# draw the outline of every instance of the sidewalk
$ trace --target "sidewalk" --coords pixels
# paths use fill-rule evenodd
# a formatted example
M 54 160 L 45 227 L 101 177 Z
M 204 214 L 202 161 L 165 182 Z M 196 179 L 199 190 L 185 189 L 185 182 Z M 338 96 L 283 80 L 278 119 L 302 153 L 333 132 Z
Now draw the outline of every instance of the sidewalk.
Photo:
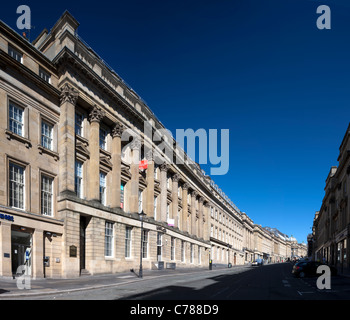
M 119 284 L 123 284 L 152 279 L 159 277 L 162 277 L 181 274 L 186 274 L 202 272 L 214 272 L 217 270 L 231 270 L 238 267 L 247 267 L 242 265 L 229 268 L 224 265 L 216 265 L 210 271 L 208 267 L 204 268 L 181 268 L 174 270 L 169 269 L 159 270 L 143 270 L 143 277 L 142 279 L 138 277 L 138 270 L 134 270 L 137 273 L 131 272 L 83 276 L 77 278 L 67 279 L 30 279 L 30 282 L 25 286 L 24 280 L 22 285 L 23 289 L 20 289 L 21 285 L 17 286 L 17 281 L 22 282 L 18 278 L 14 279 L 10 278 L 0 278 L 0 300 L 4 298 L 11 298 L 51 294 L 55 294 L 69 292 L 111 287 L 115 286 Z

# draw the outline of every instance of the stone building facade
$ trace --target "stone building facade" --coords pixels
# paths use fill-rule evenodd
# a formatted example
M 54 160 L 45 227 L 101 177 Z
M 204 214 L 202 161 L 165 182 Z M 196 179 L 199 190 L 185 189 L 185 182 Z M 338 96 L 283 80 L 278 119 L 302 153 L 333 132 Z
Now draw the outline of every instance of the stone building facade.
M 350 125 L 346 131 L 345 135 L 339 149 L 338 166 L 332 166 L 326 179 L 325 184 L 325 193 L 320 210 L 315 213 L 313 224 L 313 231 L 308 240 L 312 245 L 312 257 L 317 260 L 324 261 L 338 268 L 339 272 L 350 272 L 349 252 L 350 226 L 350 212 L 348 203 L 349 187 L 350 161 L 349 157 L 350 139 Z
M 165 136 L 155 141 L 152 137 L 165 128 L 145 103 L 76 33 L 79 24 L 69 12 L 65 12 L 49 32 L 45 29 L 32 44 L 0 21 L 0 111 L 3 116 L 0 120 L 0 173 L 3 178 L 0 186 L 0 276 L 10 277 L 18 272 L 18 268 L 24 265 L 33 278 L 52 277 L 75 277 L 85 274 L 112 273 L 138 268 L 142 257 L 143 268 L 207 267 L 210 259 L 217 263 L 245 264 L 255 259 L 258 251 L 272 254 L 271 235 L 257 236 L 263 232 L 214 186 L 210 178 L 184 154 L 184 161 L 179 164 L 174 160 L 183 150 L 171 148 L 176 142 Z

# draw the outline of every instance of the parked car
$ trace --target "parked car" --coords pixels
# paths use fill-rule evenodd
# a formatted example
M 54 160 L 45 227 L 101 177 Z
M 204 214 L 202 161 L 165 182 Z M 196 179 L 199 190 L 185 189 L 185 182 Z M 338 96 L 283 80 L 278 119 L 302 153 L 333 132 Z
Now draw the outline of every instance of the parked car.
M 252 266 L 259 266 L 263 265 L 263 259 L 256 259 L 253 263 L 252 261 Z
M 293 266 L 292 273 L 294 276 L 302 278 L 308 276 L 310 277 L 315 276 L 321 275 L 317 273 L 317 268 L 321 265 L 326 265 L 326 264 L 316 261 L 301 261 L 299 262 L 298 262 Z M 331 275 L 335 275 L 337 274 L 337 270 L 333 267 L 329 266 L 331 271 Z

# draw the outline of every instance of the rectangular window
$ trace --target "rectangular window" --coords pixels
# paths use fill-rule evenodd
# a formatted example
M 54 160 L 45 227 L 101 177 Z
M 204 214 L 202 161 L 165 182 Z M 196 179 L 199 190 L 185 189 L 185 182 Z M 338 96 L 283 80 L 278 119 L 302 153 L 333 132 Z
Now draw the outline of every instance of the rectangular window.
M 53 139 L 52 138 L 53 126 L 43 121 L 42 122 L 41 129 L 42 127 L 41 134 L 41 145 L 45 148 L 51 150 L 53 149 L 53 145 L 52 143 Z
M 157 215 L 157 197 L 154 197 L 154 218 L 156 221 Z
M 19 62 L 22 63 L 23 61 L 23 57 L 22 53 L 21 53 L 9 45 L 8 48 L 8 53 L 11 57 L 15 59 Z
M 198 264 L 201 264 L 201 249 L 198 245 Z
M 193 260 L 194 257 L 193 254 L 194 256 L 193 248 L 193 244 L 190 244 L 190 263 L 193 263 L 194 258 Z
M 20 136 L 24 136 L 24 129 L 23 131 L 24 123 L 24 112 L 23 108 L 20 107 L 12 102 L 10 102 L 9 105 L 9 130 L 16 134 Z
M 11 163 L 10 162 L 9 169 L 9 205 L 12 207 L 20 209 L 24 209 L 24 205 L 25 183 L 25 171 L 24 167 Z
M 83 163 L 80 161 L 76 160 L 75 165 L 75 191 L 76 193 L 79 198 L 83 198 Z
M 100 173 L 100 200 L 101 204 L 106 205 L 106 174 L 101 172 Z
M 78 113 L 75 113 L 75 134 L 76 134 L 82 137 L 83 135 L 83 118 L 82 114 Z
M 121 199 L 121 203 L 120 205 L 121 209 L 124 209 L 125 203 L 125 183 L 121 183 L 121 187 L 119 188 L 121 188 L 120 193 Z
M 52 216 L 53 214 L 53 178 L 48 177 L 44 175 L 42 175 L 41 180 L 41 213 L 44 215 Z
M 166 208 L 166 220 L 168 223 L 170 216 L 170 208 L 169 203 Z
M 108 133 L 107 132 L 104 128 L 100 128 L 99 140 L 99 144 L 101 149 L 105 150 L 108 148 L 106 147 L 107 135 Z
M 105 255 L 106 257 L 110 257 L 113 256 L 113 223 L 109 222 L 106 222 L 105 225 Z
M 130 258 L 131 256 L 131 240 L 132 242 L 131 234 L 132 228 L 130 227 L 126 227 L 125 240 L 125 257 Z
M 139 190 L 138 193 L 138 213 L 141 213 L 142 211 L 142 199 L 143 201 L 142 196 L 142 190 Z
M 51 75 L 47 72 L 45 71 L 41 68 L 39 68 L 39 76 L 45 81 L 49 83 L 51 83 Z
M 148 231 L 146 230 L 142 230 L 142 256 L 143 258 L 147 258 L 148 256 Z

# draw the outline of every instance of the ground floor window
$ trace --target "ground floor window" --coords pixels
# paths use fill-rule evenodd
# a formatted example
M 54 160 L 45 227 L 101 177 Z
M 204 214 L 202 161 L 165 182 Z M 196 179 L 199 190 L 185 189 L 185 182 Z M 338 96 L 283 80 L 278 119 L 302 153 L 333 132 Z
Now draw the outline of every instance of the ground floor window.
M 125 238 L 125 257 L 127 258 L 131 257 L 131 251 L 132 237 L 131 239 L 132 233 L 131 235 L 132 228 L 130 227 L 126 227 Z
M 105 225 L 105 256 L 107 257 L 111 257 L 113 254 L 113 223 L 109 222 L 106 222 Z
M 147 258 L 148 256 L 148 230 L 142 230 L 142 256 L 143 258 Z

